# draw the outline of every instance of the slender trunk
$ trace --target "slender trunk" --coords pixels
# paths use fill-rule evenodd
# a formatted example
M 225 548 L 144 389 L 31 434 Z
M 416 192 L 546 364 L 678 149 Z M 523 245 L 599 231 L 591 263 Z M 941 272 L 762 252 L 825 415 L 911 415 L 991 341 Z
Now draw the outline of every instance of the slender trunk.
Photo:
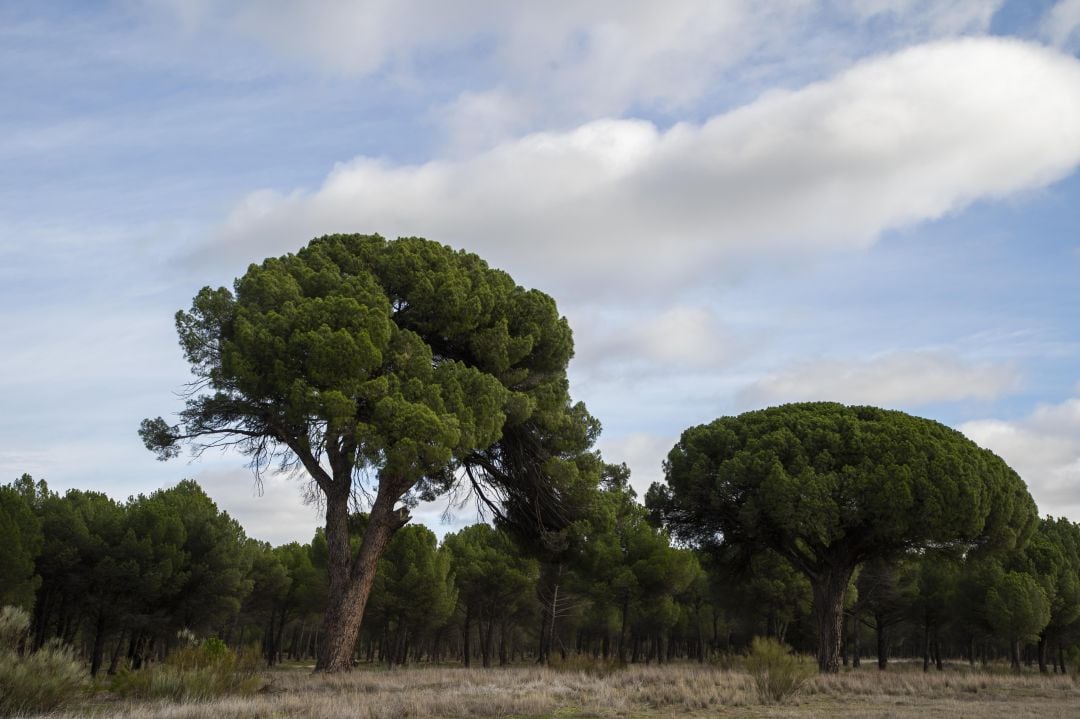
M 409 516 L 405 510 L 394 511 L 393 505 L 399 497 L 390 478 L 382 478 L 356 558 L 351 556 L 348 526 L 349 483 L 340 479 L 335 492 L 326 494 L 326 537 L 327 541 L 329 586 L 327 606 L 323 622 L 323 640 L 320 645 L 316 671 L 335 672 L 351 668 L 358 634 L 375 575 L 377 562 L 395 532 L 407 523 Z
M 814 602 L 814 611 L 817 622 L 819 640 L 817 657 L 819 669 L 822 673 L 839 673 L 844 619 L 843 605 L 845 592 L 853 569 L 845 566 L 833 566 L 811 578 Z
M 851 636 L 852 642 L 852 666 L 857 669 L 861 666 L 861 624 L 860 613 L 857 609 L 853 616 Z
M 875 616 L 877 640 L 877 663 L 880 671 L 885 671 L 888 664 L 886 626 L 880 615 Z
M 941 654 L 940 638 L 935 637 L 933 646 L 935 666 L 938 671 L 943 671 L 943 660 Z
M 500 626 L 499 660 L 500 666 L 505 666 L 509 663 L 508 646 L 508 636 L 509 632 L 508 628 L 509 620 L 504 620 Z
M 274 648 L 274 640 L 275 634 L 274 629 L 276 622 L 277 608 L 273 606 L 269 621 L 264 631 L 263 644 L 263 653 L 268 667 L 272 667 L 275 662 L 276 652 Z
M 1048 674 L 1047 657 L 1047 647 L 1048 643 L 1046 640 L 1045 634 L 1040 634 L 1037 648 L 1039 671 L 1043 674 Z
M 1014 672 L 1021 672 L 1020 645 L 1020 639 L 1015 639 L 1010 642 L 1011 667 Z
M 99 611 L 95 629 L 95 634 L 93 646 L 91 653 L 91 668 L 90 672 L 92 677 L 96 677 L 101 667 L 103 660 L 106 629 L 106 617 L 103 611 Z
M 493 628 L 491 619 L 486 622 L 482 620 L 478 623 L 481 636 L 481 655 L 483 668 L 489 668 L 490 666 Z
M 928 673 L 930 658 L 930 628 L 929 623 L 924 624 L 923 643 L 923 671 Z
M 463 663 L 466 668 L 471 667 L 471 627 L 472 617 L 471 604 L 467 603 L 463 630 Z
M 124 644 L 124 632 L 123 630 L 117 639 L 112 653 L 109 666 L 106 673 L 111 676 L 116 674 L 118 670 L 120 658 Z
M 1057 654 L 1058 658 L 1058 662 L 1061 674 L 1063 675 L 1067 673 L 1065 658 L 1064 648 L 1059 639 L 1058 646 L 1058 650 Z
M 548 637 L 547 655 L 549 656 L 554 645 L 555 633 L 555 626 L 558 603 L 558 595 L 560 586 L 557 580 L 553 588 L 553 592 L 551 604 Z M 561 577 L 562 571 L 562 567 L 560 563 L 559 568 L 559 577 Z
M 621 608 L 621 623 L 618 648 L 619 663 L 625 664 L 627 659 L 626 654 L 626 645 L 628 622 L 629 598 L 624 598 Z

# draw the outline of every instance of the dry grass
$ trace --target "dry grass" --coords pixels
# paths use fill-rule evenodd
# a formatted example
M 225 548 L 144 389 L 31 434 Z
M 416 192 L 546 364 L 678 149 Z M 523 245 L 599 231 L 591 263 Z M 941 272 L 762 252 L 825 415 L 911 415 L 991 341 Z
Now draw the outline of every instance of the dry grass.
M 671 666 L 634 666 L 604 674 L 525 667 L 502 669 L 474 669 L 425 667 L 391 670 L 358 670 L 344 675 L 318 676 L 303 667 L 267 673 L 268 686 L 256 696 L 220 698 L 197 704 L 135 702 L 104 698 L 75 712 L 53 715 L 66 718 L 91 716 L 103 719 L 132 719 L 150 716 L 172 719 L 240 719 L 270 717 L 356 717 L 375 719 L 406 717 L 598 718 L 639 717 L 654 719 L 661 717 L 915 717 L 938 716 L 1012 719 L 1074 717 L 1080 713 L 1080 686 L 1066 677 L 1015 676 L 955 671 L 923 673 L 900 669 L 882 674 L 870 668 L 812 680 L 795 702 L 787 706 L 759 705 L 749 675 L 690 663 Z

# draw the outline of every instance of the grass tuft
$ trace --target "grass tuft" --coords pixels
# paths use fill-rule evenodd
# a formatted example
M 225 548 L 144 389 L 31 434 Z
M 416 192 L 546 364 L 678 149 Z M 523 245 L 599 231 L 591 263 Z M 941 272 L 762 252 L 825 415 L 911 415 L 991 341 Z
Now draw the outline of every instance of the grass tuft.
M 779 704 L 796 695 L 809 680 L 816 674 L 816 670 L 808 662 L 792 654 L 786 645 L 774 639 L 757 637 L 753 639 L 750 652 L 745 661 L 745 670 L 751 675 L 759 700 L 767 704 Z

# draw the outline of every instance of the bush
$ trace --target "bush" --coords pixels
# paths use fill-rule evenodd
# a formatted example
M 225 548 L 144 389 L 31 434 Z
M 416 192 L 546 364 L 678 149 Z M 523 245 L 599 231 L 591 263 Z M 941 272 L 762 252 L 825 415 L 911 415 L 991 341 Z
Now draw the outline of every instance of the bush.
M 233 652 L 220 639 L 210 638 L 197 645 L 186 646 L 172 653 L 163 664 L 136 671 L 125 670 L 116 676 L 110 686 L 111 690 L 123 696 L 142 699 L 169 699 L 177 702 L 200 701 L 231 693 L 251 693 L 259 689 L 261 684 L 258 674 L 262 662 L 256 651 Z
M 756 637 L 753 640 L 750 652 L 745 662 L 745 668 L 752 677 L 760 701 L 764 703 L 781 703 L 790 697 L 794 696 L 815 673 L 814 667 L 809 663 L 791 654 L 787 646 L 773 639 Z
M 0 612 L 0 716 L 13 716 L 47 712 L 60 708 L 81 693 L 87 675 L 70 647 L 63 646 L 59 641 L 49 643 L 37 651 L 23 656 L 19 651 L 29 629 L 29 616 L 24 610 L 5 606 Z
M 30 616 L 26 611 L 18 607 L 10 606 L 5 606 L 0 609 L 0 652 L 8 651 L 18 652 L 29 631 Z

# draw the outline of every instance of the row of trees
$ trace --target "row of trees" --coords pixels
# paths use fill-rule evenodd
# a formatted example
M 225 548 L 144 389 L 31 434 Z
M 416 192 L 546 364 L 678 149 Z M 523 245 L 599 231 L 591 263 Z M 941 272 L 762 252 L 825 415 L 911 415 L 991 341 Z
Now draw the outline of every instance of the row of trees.
M 607 466 L 587 518 L 576 521 L 557 544 L 540 551 L 485 523 L 448 534 L 440 544 L 426 526 L 406 526 L 394 535 L 380 561 L 352 660 L 398 664 L 427 661 L 490 665 L 580 654 L 628 662 L 710 658 L 741 649 L 755 635 L 768 634 L 808 651 L 817 646 L 810 582 L 775 551 L 708 553 L 676 547 L 633 496 L 625 467 Z M 0 490 L 0 537 L 7 548 L 0 566 L 0 603 L 33 608 L 33 645 L 57 636 L 79 648 L 95 674 L 164 657 L 183 628 L 237 645 L 259 644 L 268 663 L 316 658 L 327 601 L 328 547 L 321 529 L 310 543 L 274 547 L 252 540 L 191 481 L 122 503 L 98 493 L 75 490 L 59 495 L 26 475 Z M 1023 547 L 991 552 L 920 551 L 861 564 L 845 592 L 843 658 L 856 664 L 874 654 L 883 669 L 891 657 L 921 657 L 927 668 L 947 657 L 1037 662 L 1042 671 L 1065 671 L 1067 656 L 1080 641 L 1080 524 L 1043 518 Z M 349 523 L 355 549 L 368 517 L 354 514 Z
M 297 252 L 251 265 L 231 289 L 205 287 L 175 319 L 180 343 L 195 377 L 176 425 L 160 418 L 144 420 L 139 432 L 147 447 L 166 460 L 187 444 L 197 453 L 209 447 L 233 447 L 248 455 L 257 475 L 273 461 L 308 472 L 326 506 L 327 597 L 317 669 L 333 672 L 350 667 L 367 606 L 379 579 L 380 559 L 409 519 L 409 507 L 464 485 L 528 548 L 540 565 L 539 585 L 548 616 L 538 635 L 541 659 L 551 652 L 567 596 L 566 573 L 593 547 L 604 547 L 605 515 L 615 528 L 641 521 L 596 496 L 599 482 L 619 483 L 592 449 L 600 424 L 569 396 L 566 368 L 573 353 L 572 332 L 550 296 L 526 289 L 476 256 L 416 237 L 388 241 L 376 235 L 333 235 L 315 239 Z M 1022 480 L 999 458 L 939 423 L 874 408 L 821 403 L 771 408 L 688 429 L 668 457 L 666 484 L 654 487 L 647 498 L 652 519 L 688 544 L 716 556 L 773 554 L 808 582 L 818 634 L 817 653 L 821 671 L 838 671 L 844 641 L 845 608 L 853 579 L 865 564 L 947 549 L 966 559 L 1023 549 L 1037 522 L 1036 508 Z M 667 569 L 650 579 L 599 561 L 592 568 L 610 582 L 604 598 L 592 597 L 597 612 L 619 617 L 618 652 L 638 654 L 642 638 L 633 639 L 629 587 L 680 586 L 671 576 L 692 576 L 692 560 L 676 554 L 666 558 Z M 649 653 L 661 657 L 664 632 L 677 614 L 670 600 L 658 598 L 650 609 Z M 465 612 L 485 633 L 479 642 L 489 655 L 496 628 Z M 350 503 L 366 492 L 366 520 L 350 518 Z M 394 632 L 398 646 L 409 647 L 408 633 Z

